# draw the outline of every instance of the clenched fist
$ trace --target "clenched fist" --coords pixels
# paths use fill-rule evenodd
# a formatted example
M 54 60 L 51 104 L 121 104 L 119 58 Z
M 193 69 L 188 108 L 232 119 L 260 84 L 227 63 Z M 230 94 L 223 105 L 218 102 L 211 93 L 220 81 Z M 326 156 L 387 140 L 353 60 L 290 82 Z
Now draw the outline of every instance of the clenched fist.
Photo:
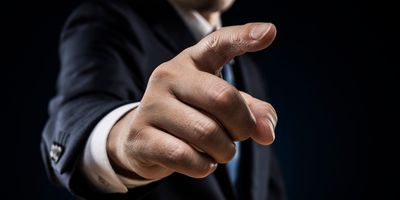
M 207 176 L 215 170 L 218 163 L 227 163 L 234 155 L 236 150 L 234 141 L 241 141 L 250 138 L 260 144 L 268 145 L 274 141 L 274 128 L 277 122 L 277 117 L 273 108 L 269 103 L 256 99 L 245 93 L 238 90 L 218 76 L 223 65 L 227 63 L 236 56 L 249 52 L 259 51 L 267 47 L 274 39 L 276 32 L 274 25 L 267 23 L 251 23 L 240 26 L 225 27 L 209 35 L 195 45 L 186 49 L 171 60 L 162 64 L 155 69 L 151 76 L 140 106 L 126 114 L 112 129 L 107 142 L 107 153 L 114 168 L 118 173 L 131 178 L 157 180 L 176 172 L 192 177 L 199 178 Z

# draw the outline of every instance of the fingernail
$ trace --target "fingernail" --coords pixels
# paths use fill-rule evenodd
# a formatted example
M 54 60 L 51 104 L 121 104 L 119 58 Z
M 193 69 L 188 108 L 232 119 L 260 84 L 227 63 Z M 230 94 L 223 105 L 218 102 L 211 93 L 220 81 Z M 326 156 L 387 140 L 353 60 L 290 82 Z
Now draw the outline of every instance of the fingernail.
M 267 123 L 271 126 L 269 126 L 271 133 L 271 144 L 275 139 L 275 127 L 273 123 L 269 120 L 267 120 Z
M 268 33 L 271 27 L 271 23 L 261 23 L 257 25 L 251 30 L 251 31 L 250 35 L 253 40 L 258 40 L 262 38 L 266 33 Z
M 210 166 L 211 171 L 213 171 L 217 168 L 218 164 L 219 163 L 211 163 Z

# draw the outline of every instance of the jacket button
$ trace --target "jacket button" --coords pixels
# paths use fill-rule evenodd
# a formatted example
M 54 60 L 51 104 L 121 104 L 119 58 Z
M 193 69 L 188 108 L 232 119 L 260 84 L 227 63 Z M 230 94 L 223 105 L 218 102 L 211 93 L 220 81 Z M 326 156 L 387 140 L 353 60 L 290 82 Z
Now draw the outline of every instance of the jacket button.
M 63 152 L 63 147 L 57 144 L 53 143 L 51 146 L 50 153 L 50 159 L 55 162 L 58 162 Z

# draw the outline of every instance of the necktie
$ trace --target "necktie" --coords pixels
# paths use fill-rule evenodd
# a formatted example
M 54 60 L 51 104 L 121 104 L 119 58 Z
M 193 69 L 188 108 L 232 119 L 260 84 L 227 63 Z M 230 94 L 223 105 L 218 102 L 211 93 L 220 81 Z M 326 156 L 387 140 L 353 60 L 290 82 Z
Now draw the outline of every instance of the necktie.
M 233 158 L 230 162 L 227 163 L 227 168 L 229 177 L 232 184 L 235 185 L 236 183 L 238 173 L 238 169 L 240 157 L 240 144 L 239 142 L 235 142 L 236 146 L 236 152 Z M 234 86 L 235 86 L 234 74 L 233 71 L 232 66 L 234 63 L 233 59 L 231 62 L 225 65 L 224 66 L 222 72 L 223 77 L 226 81 Z

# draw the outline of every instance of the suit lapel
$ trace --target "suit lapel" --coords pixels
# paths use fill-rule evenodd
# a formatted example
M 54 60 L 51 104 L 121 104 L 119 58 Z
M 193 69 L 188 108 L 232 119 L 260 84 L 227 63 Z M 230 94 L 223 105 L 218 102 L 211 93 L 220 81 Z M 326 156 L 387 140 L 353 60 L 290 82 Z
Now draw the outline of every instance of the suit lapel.
M 179 53 L 186 48 L 195 44 L 195 41 L 193 37 L 182 22 L 173 21 L 166 19 L 163 23 L 157 24 L 153 27 L 154 31 L 158 37 L 162 40 L 169 49 L 175 53 Z
M 149 27 L 158 39 L 162 43 L 170 50 L 175 54 L 180 53 L 184 49 L 196 43 L 196 42 L 190 31 L 185 24 L 179 15 L 172 6 L 167 0 L 146 0 L 142 1 L 130 1 L 133 7 L 148 24 Z
M 186 48 L 195 44 L 196 42 L 190 31 L 181 18 L 172 6 L 166 1 L 162 1 L 158 7 L 157 22 L 152 27 L 157 36 L 165 43 L 167 47 L 175 53 L 179 53 Z

